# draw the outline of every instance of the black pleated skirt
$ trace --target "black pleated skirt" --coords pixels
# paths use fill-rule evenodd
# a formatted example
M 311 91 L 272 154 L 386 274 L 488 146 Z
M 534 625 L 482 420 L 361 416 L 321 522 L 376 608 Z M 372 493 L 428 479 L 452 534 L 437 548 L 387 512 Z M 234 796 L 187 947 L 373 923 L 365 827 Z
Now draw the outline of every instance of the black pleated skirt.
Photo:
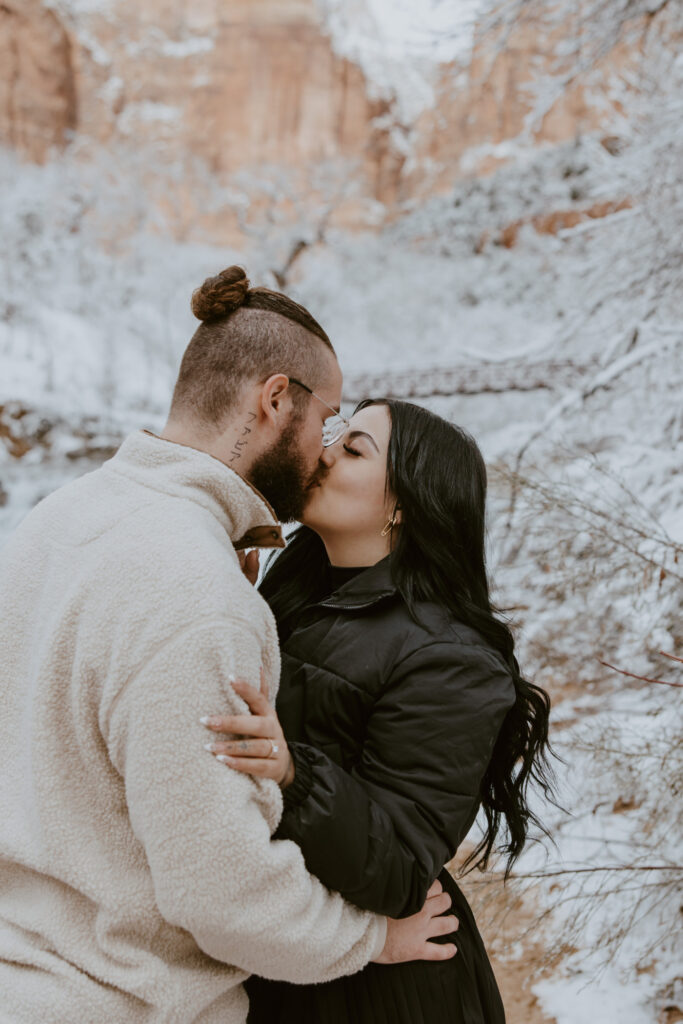
M 505 1024 L 504 1009 L 492 969 L 469 905 L 450 875 L 444 870 L 439 877 L 443 887 L 452 896 L 452 912 L 460 919 L 459 929 L 455 934 L 436 941 L 455 941 L 458 951 L 453 959 L 441 962 L 418 961 L 390 966 L 370 964 L 359 973 L 319 985 L 295 985 L 253 977 L 245 984 L 251 1001 L 247 1024 Z

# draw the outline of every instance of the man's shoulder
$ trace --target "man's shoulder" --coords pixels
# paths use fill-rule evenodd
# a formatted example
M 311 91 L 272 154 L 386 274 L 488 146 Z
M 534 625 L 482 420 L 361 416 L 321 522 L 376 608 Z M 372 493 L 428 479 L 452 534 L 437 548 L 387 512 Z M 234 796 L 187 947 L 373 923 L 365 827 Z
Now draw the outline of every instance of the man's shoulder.
M 230 591 L 244 579 L 231 540 L 225 531 L 211 514 L 187 503 L 188 507 L 169 510 L 157 505 L 140 508 L 113 528 L 102 545 L 102 562 L 114 576 L 128 578 L 144 590 L 146 582 L 156 589 L 182 590 L 188 599 L 193 594 L 198 598 L 204 595 Z
M 185 563 L 196 566 L 201 563 L 204 568 L 235 563 L 231 540 L 223 527 L 209 510 L 194 502 L 146 487 L 117 474 L 109 473 L 105 466 L 60 489 L 51 496 L 53 500 L 45 509 L 43 518 L 47 521 L 59 519 L 61 527 L 69 521 L 62 540 L 76 547 L 93 546 L 98 559 L 109 560 L 129 568 L 130 563 L 154 566 L 159 574 L 174 573 Z
M 70 566 L 70 579 L 93 599 L 87 602 L 93 614 L 106 619 L 114 607 L 146 608 L 149 616 L 157 605 L 166 610 L 192 609 L 229 608 L 232 615 L 241 605 L 250 610 L 264 602 L 243 576 L 229 535 L 213 513 L 197 503 L 140 486 L 120 475 L 109 473 L 104 466 L 66 484 L 50 494 L 32 510 L 9 541 L 5 555 L 21 561 L 23 551 L 41 549 Z

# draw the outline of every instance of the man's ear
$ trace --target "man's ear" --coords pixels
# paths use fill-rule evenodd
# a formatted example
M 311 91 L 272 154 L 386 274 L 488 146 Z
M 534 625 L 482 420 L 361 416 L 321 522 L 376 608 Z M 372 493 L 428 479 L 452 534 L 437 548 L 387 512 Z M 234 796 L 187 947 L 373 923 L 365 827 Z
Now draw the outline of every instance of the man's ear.
M 263 416 L 274 426 L 278 426 L 278 421 L 282 422 L 282 417 L 289 414 L 292 404 L 289 378 L 284 374 L 280 373 L 271 375 L 261 386 L 260 403 L 260 410 Z

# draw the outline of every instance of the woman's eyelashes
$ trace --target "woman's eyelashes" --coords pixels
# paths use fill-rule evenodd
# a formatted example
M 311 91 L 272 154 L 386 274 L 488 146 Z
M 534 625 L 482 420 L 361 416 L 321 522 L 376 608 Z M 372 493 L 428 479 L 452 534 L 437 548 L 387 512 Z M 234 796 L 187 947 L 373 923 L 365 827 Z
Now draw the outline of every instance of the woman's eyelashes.
M 344 444 L 343 447 L 345 451 L 351 455 L 356 456 L 361 456 L 362 454 L 361 452 L 353 448 L 349 444 Z

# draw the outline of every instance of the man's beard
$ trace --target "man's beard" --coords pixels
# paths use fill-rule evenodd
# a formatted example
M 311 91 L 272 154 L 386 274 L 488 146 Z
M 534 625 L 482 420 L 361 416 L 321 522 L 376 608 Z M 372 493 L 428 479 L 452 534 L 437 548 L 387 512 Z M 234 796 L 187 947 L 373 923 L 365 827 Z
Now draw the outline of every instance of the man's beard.
M 248 474 L 249 480 L 261 493 L 271 505 L 279 520 L 286 523 L 300 520 L 309 496 L 307 489 L 312 479 L 297 443 L 299 420 L 295 415 L 274 444 L 254 461 Z

